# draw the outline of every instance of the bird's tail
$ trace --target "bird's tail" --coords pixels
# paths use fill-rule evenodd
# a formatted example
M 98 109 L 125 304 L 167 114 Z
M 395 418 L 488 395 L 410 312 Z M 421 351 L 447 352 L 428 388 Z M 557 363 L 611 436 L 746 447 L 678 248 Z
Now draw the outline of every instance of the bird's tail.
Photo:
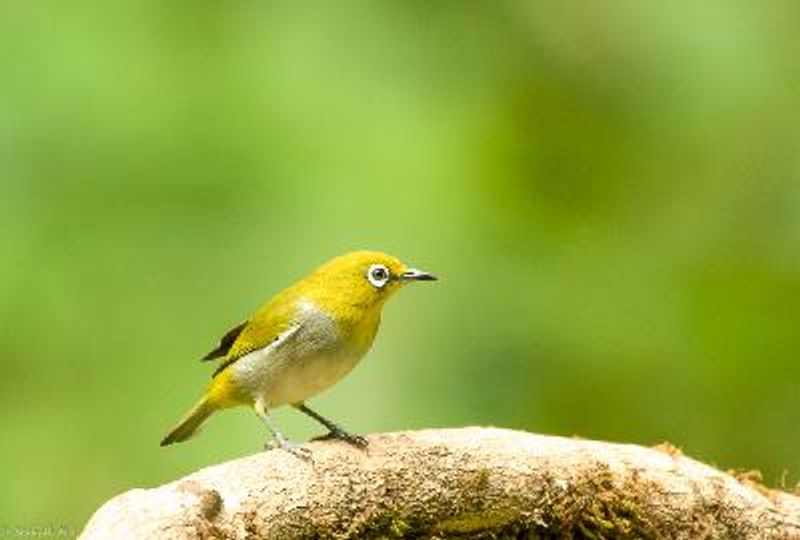
M 173 443 L 185 441 L 194 435 L 202 426 L 205 422 L 219 407 L 206 396 L 196 403 L 192 408 L 161 442 L 160 446 L 166 446 Z

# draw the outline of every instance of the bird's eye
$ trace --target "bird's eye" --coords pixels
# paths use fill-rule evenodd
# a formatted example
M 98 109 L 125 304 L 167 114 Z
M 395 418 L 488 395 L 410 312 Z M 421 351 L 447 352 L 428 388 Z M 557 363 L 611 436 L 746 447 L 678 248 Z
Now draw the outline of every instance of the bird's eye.
M 386 266 L 378 264 L 373 264 L 369 269 L 367 273 L 367 277 L 370 283 L 377 288 L 381 288 L 389 281 L 390 275 L 388 268 Z

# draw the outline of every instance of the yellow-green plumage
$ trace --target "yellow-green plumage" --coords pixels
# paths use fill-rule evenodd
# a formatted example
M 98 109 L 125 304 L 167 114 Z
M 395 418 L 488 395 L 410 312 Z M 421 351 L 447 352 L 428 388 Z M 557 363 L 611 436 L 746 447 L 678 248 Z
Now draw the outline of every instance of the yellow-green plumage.
M 266 409 L 286 404 L 299 405 L 306 399 L 323 390 L 347 374 L 370 348 L 379 326 L 382 307 L 393 292 L 409 281 L 435 278 L 428 274 L 411 269 L 395 258 L 379 252 L 361 251 L 335 258 L 301 280 L 276 295 L 250 319 L 224 336 L 219 346 L 206 357 L 224 356 L 204 396 L 170 434 L 162 441 L 162 445 L 184 440 L 191 436 L 216 409 L 241 405 L 252 405 L 266 421 Z M 382 267 L 387 273 L 385 283 L 373 278 Z

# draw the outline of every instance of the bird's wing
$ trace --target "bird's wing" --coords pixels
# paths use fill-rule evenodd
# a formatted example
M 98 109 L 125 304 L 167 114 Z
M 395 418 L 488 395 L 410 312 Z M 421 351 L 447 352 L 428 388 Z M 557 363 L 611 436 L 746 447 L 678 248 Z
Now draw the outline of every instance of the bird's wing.
M 250 321 L 243 323 L 228 347 L 224 360 L 215 371 L 212 377 L 215 376 L 242 357 L 251 352 L 266 347 L 286 334 L 287 330 L 293 329 L 293 323 L 296 312 L 295 302 L 288 298 L 277 297 L 261 309 Z M 229 334 L 235 333 L 233 329 Z
M 237 338 L 248 324 L 248 321 L 244 321 L 230 330 L 222 336 L 217 347 L 205 355 L 202 359 L 202 361 L 207 361 L 222 357 L 227 355 Z

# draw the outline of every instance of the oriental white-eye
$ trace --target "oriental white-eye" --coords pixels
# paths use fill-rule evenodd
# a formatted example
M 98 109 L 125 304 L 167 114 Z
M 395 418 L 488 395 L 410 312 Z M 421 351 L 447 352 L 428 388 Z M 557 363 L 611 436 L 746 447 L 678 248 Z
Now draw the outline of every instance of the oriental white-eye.
M 295 452 L 299 448 L 286 439 L 270 420 L 269 412 L 277 407 L 288 404 L 317 420 L 329 430 L 328 438 L 339 438 L 358 446 L 366 446 L 365 438 L 351 434 L 306 406 L 305 401 L 333 385 L 352 370 L 371 347 L 379 326 L 382 308 L 395 291 L 412 282 L 437 280 L 432 274 L 411 268 L 392 256 L 380 252 L 360 251 L 335 258 L 301 280 L 276 295 L 250 319 L 236 326 L 222 337 L 217 347 L 205 356 L 204 360 L 221 360 L 204 395 L 179 423 L 161 442 L 162 446 L 189 439 L 216 410 L 245 405 L 252 407 L 268 428 L 277 446 Z

